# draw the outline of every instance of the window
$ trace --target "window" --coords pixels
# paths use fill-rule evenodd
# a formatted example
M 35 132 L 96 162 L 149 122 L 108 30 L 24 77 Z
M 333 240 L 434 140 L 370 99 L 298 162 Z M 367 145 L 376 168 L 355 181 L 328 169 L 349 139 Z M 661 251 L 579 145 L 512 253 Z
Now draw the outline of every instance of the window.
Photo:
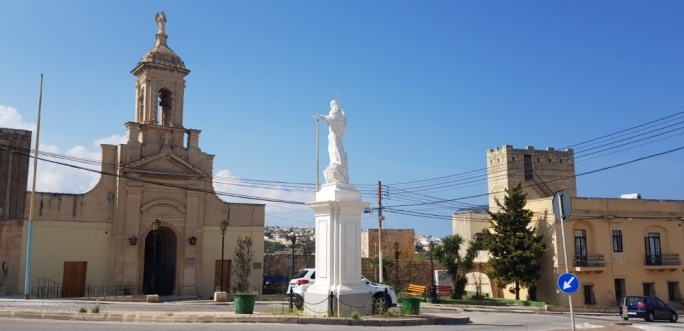
M 660 237 L 659 233 L 649 233 L 645 239 L 646 265 L 662 265 L 662 255 L 661 248 Z
M 595 297 L 594 290 L 594 286 L 592 285 L 583 285 L 583 290 L 584 304 L 587 305 L 593 305 L 597 304 Z
M 620 230 L 614 230 L 613 229 L 612 234 L 613 252 L 623 252 L 622 231 Z
M 679 289 L 679 282 L 668 282 L 668 300 L 671 301 L 679 301 L 681 297 Z
M 527 181 L 527 179 L 531 179 L 533 178 L 532 167 L 531 159 L 531 155 L 527 154 L 525 154 L 524 157 L 524 176 Z
M 587 255 L 587 247 L 586 234 L 586 230 L 582 229 L 577 229 L 579 230 L 574 230 L 575 248 L 575 266 L 588 266 Z
M 643 295 L 646 296 L 656 296 L 655 289 L 655 283 L 651 283 L 643 283 Z

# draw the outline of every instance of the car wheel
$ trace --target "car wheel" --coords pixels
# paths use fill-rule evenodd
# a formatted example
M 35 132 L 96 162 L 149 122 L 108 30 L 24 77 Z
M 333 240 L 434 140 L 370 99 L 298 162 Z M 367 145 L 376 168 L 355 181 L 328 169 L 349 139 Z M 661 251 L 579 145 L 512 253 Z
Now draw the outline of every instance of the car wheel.
M 655 317 L 653 312 L 648 312 L 647 316 L 645 317 L 645 321 L 651 322 L 649 321 L 654 321 Z
M 678 317 L 677 313 L 672 313 L 671 315 L 670 322 L 675 323 L 677 322 L 678 318 Z
M 373 298 L 373 303 L 372 301 L 373 306 L 372 308 L 373 314 L 382 314 L 388 310 L 390 302 L 390 298 L 382 294 L 378 294 L 380 295 L 375 295 Z

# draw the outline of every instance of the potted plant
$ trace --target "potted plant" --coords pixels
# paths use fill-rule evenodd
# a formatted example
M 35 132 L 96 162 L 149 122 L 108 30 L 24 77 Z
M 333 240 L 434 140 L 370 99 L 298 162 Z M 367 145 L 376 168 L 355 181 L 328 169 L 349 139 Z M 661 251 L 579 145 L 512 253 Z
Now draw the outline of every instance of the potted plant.
M 3 261 L 1 265 L 0 284 L 0 296 L 6 296 L 7 294 L 7 288 L 5 285 L 6 278 L 8 277 L 8 268 L 5 261 Z
M 247 236 L 238 238 L 233 258 L 233 268 L 232 272 L 234 281 L 234 302 L 236 314 L 253 314 L 256 297 L 256 293 L 251 289 L 252 269 L 254 257 L 254 253 L 252 247 L 252 238 Z

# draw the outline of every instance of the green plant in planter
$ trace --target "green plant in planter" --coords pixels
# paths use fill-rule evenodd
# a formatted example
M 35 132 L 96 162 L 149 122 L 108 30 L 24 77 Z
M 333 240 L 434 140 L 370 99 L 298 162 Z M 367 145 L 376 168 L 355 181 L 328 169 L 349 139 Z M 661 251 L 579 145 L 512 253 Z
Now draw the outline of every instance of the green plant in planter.
M 251 237 L 238 237 L 237 244 L 233 257 L 234 266 L 232 271 L 234 282 L 234 292 L 235 314 L 252 314 L 256 297 L 256 293 L 251 289 L 252 271 L 254 256 L 254 252 L 252 246 L 253 242 Z
M 255 293 L 251 290 L 252 266 L 254 258 L 254 254 L 252 246 L 252 237 L 245 237 L 243 238 L 238 238 L 236 247 L 233 258 L 234 267 L 232 271 L 234 280 L 234 292 L 237 293 L 253 294 Z

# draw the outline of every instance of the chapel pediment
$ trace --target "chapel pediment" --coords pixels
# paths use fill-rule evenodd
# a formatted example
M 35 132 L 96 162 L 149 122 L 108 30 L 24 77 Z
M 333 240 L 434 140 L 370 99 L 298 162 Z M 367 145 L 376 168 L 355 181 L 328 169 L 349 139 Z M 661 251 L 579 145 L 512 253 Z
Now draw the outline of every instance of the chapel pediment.
M 134 162 L 126 166 L 125 169 L 130 172 L 141 172 L 159 174 L 164 174 L 185 176 L 198 177 L 205 177 L 209 175 L 176 155 L 169 153 L 157 155 L 138 161 Z

